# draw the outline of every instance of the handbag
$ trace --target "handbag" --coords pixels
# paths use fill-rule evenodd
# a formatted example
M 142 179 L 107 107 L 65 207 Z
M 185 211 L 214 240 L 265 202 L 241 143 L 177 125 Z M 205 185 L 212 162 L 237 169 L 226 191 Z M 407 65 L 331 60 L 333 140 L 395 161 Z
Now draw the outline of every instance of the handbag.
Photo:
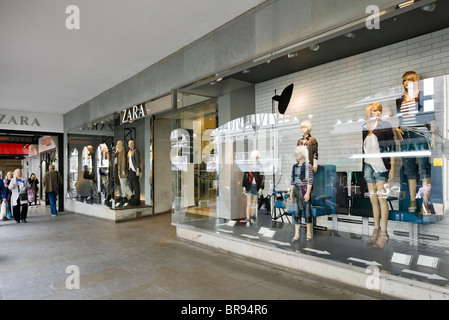
M 28 197 L 27 193 L 23 193 L 25 192 L 19 194 L 19 199 L 21 202 L 24 201 L 28 201 Z

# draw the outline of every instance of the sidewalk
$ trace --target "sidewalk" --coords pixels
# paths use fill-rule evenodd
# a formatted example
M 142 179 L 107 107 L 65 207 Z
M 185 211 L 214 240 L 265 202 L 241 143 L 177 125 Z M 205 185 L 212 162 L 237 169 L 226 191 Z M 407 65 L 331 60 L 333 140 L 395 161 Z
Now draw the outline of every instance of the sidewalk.
M 50 217 L 49 208 L 39 206 L 29 208 L 28 223 L 16 223 L 12 220 L 0 222 L 0 299 L 13 300 L 21 299 L 46 300 L 78 300 L 93 299 L 102 300 L 117 299 L 122 300 L 137 299 L 188 300 L 265 300 L 314 299 L 363 300 L 378 298 L 331 283 L 300 274 L 272 268 L 180 241 L 176 239 L 175 229 L 171 224 L 171 217 L 168 213 L 121 223 L 114 223 L 69 212 L 60 213 L 55 219 Z M 78 268 L 80 276 L 80 288 L 69 290 L 65 281 L 73 279 L 73 269 L 67 269 L 70 265 Z

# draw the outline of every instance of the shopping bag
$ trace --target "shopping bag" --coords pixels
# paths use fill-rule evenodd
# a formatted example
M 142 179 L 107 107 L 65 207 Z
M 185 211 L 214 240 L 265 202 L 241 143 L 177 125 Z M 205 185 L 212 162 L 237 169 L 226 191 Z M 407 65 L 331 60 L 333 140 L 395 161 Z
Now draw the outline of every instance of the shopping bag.
M 7 216 L 8 219 L 12 219 L 13 217 L 13 215 L 10 209 L 8 204 L 6 204 Z
M 28 201 L 29 203 L 34 202 L 35 202 L 35 193 L 33 189 L 28 189 L 27 193 Z
M 1 217 L 6 217 L 7 215 L 6 206 L 6 202 L 2 202 L 0 212 Z

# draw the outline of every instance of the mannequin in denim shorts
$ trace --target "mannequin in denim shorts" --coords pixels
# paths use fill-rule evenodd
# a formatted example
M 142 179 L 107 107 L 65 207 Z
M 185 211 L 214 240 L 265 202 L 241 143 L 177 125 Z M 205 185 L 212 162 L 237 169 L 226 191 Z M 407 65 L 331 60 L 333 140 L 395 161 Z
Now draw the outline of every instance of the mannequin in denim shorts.
M 387 227 L 389 212 L 385 187 L 388 181 L 394 179 L 395 174 L 394 157 L 377 157 L 369 156 L 392 151 L 394 144 L 394 132 L 390 123 L 381 119 L 382 107 L 381 103 L 371 103 L 366 110 L 366 117 L 367 121 L 362 128 L 363 152 L 366 156 L 363 160 L 363 167 L 364 177 L 369 189 L 369 196 L 373 211 L 374 225 L 373 235 L 367 242 L 377 248 L 382 248 L 388 241 Z
M 261 168 L 260 164 L 258 160 L 260 155 L 258 150 L 253 150 L 250 156 L 251 164 L 249 165 L 251 170 L 244 173 L 243 178 L 242 184 L 243 190 L 247 197 L 246 218 L 246 227 L 249 228 L 253 223 L 254 225 L 257 215 L 257 201 L 259 196 L 261 195 L 264 188 L 264 176 L 260 172 Z
M 299 241 L 300 231 L 301 216 L 304 216 L 306 224 L 307 232 L 306 240 L 311 242 L 312 236 L 312 226 L 311 203 L 311 192 L 313 185 L 313 166 L 309 163 L 308 154 L 309 152 L 306 146 L 296 146 L 295 155 L 297 163 L 294 164 L 292 168 L 290 199 L 292 198 L 297 207 L 297 211 L 293 215 L 295 226 L 295 234 L 291 242 L 295 242 Z
M 424 112 L 423 103 L 423 96 L 420 90 L 418 75 L 413 71 L 408 71 L 402 77 L 402 81 L 404 96 L 396 101 L 397 113 L 399 117 L 400 124 L 396 131 L 401 143 L 401 151 L 409 152 L 429 150 L 435 148 L 435 130 L 434 132 L 435 117 L 434 112 Z M 410 203 L 408 211 L 414 213 L 417 209 L 416 199 L 417 187 L 417 174 L 421 178 L 423 186 L 427 191 L 423 196 L 423 206 L 421 209 L 421 214 L 428 212 L 427 202 L 430 200 L 431 166 L 429 157 L 421 157 L 411 156 L 402 158 L 404 172 L 407 178 L 410 192 Z

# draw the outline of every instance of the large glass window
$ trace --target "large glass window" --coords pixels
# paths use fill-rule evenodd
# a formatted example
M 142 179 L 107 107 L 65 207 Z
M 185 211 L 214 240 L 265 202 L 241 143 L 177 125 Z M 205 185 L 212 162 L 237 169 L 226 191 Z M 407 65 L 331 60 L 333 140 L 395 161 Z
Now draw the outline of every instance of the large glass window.
M 151 190 L 151 174 L 152 140 L 150 127 L 152 122 L 149 117 L 120 124 L 119 113 L 91 124 L 87 124 L 77 132 L 68 134 L 68 161 L 70 170 L 68 188 L 68 198 L 88 204 L 99 205 L 113 209 L 130 209 L 138 207 L 152 207 Z
M 181 226 L 198 228 L 226 236 L 234 237 L 288 250 L 308 253 L 325 252 L 322 256 L 347 263 L 355 261 L 378 261 L 387 272 L 404 275 L 397 261 L 398 254 L 411 255 L 416 272 L 422 271 L 418 263 L 430 258 L 446 267 L 449 230 L 447 226 L 448 172 L 447 134 L 449 90 L 449 76 L 422 77 L 415 71 L 398 74 L 381 84 L 371 85 L 369 93 L 359 92 L 350 84 L 338 84 L 340 75 L 305 80 L 302 72 L 255 85 L 255 112 L 223 123 L 212 130 L 213 125 L 205 126 L 204 115 L 194 108 L 185 112 L 177 110 L 171 137 L 171 148 L 173 199 L 173 224 Z M 443 276 L 431 282 L 445 286 L 449 278 L 449 268 L 443 267 L 437 271 Z M 287 105 L 282 106 L 284 93 L 289 95 Z M 340 61 L 319 70 L 331 70 Z

